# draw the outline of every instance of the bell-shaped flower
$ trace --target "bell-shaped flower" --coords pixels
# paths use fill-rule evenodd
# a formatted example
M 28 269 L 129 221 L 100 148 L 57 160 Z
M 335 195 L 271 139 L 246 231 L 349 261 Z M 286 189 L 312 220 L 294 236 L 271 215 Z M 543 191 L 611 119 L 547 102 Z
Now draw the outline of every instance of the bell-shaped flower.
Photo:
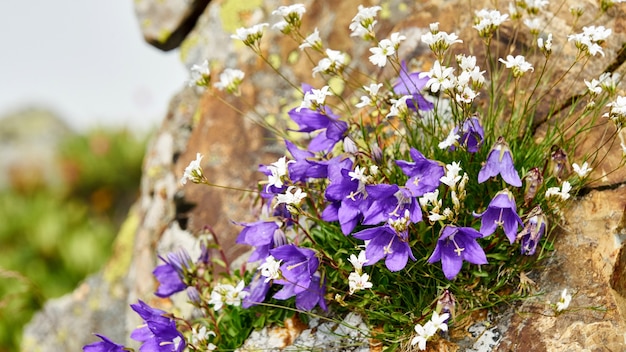
M 481 183 L 485 182 L 489 178 L 494 177 L 500 174 L 505 182 L 514 187 L 521 187 L 522 183 L 518 173 L 514 166 L 511 152 L 504 138 L 500 136 L 492 148 L 487 158 L 487 160 L 479 172 L 478 177 L 478 182 Z
M 513 195 L 508 189 L 504 189 L 496 194 L 496 195 L 490 202 L 485 212 L 476 215 L 477 217 L 481 217 L 481 225 L 480 232 L 483 238 L 495 233 L 497 227 L 502 227 L 511 244 L 515 242 L 517 235 L 518 226 L 522 226 L 523 224 L 516 211 L 515 199 Z
M 440 184 L 440 179 L 445 173 L 444 167 L 439 162 L 428 159 L 420 152 L 417 149 L 411 148 L 410 153 L 413 162 L 401 160 L 396 161 L 397 165 L 400 167 L 404 174 L 409 177 L 405 185 L 411 192 L 414 197 L 419 197 L 438 188 Z
M 310 288 L 314 275 L 319 265 L 319 261 L 313 250 L 306 248 L 301 248 L 290 244 L 271 249 L 270 254 L 276 259 L 282 261 L 282 265 L 280 267 L 281 279 L 272 280 L 276 284 L 284 285 L 282 289 L 276 293 L 273 297 L 277 299 L 287 299 L 304 291 Z
M 352 170 L 352 161 L 347 159 L 343 160 L 335 160 L 329 164 L 328 171 L 328 178 L 331 182 L 325 192 L 325 198 L 331 202 L 324 210 L 322 214 L 322 219 L 326 221 L 339 221 L 343 234 L 347 235 L 354 229 L 363 216 L 363 214 L 369 207 L 369 203 L 364 182 L 362 177 L 358 177 Z
M 454 133 L 460 135 L 460 137 L 458 141 L 459 145 L 463 146 L 468 152 L 472 153 L 476 153 L 479 149 L 484 139 L 484 131 L 477 117 L 473 116 L 464 121 L 460 128 L 458 126 L 454 128 Z M 456 150 L 454 145 L 450 147 L 450 150 Z
M 300 149 L 294 144 L 292 142 L 285 140 L 287 149 L 295 160 L 287 165 L 289 177 L 294 182 L 300 181 L 305 183 L 308 178 L 326 178 L 327 176 L 328 162 L 315 160 L 315 154 L 309 151 Z
M 428 75 L 425 75 L 421 72 L 415 72 L 409 73 L 405 62 L 403 61 L 400 68 L 399 77 L 392 87 L 397 96 L 403 96 L 408 95 L 412 97 L 406 101 L 406 104 L 409 109 L 416 111 L 420 110 L 425 111 L 432 110 L 434 106 L 433 103 L 425 99 L 421 92 L 422 92 L 430 78 Z
M 326 291 L 326 287 L 325 282 L 322 282 L 318 274 L 311 277 L 311 282 L 308 288 L 300 293 L 296 294 L 296 298 L 295 302 L 298 309 L 306 311 L 311 311 L 317 304 L 325 311 L 327 311 L 327 306 L 324 297 Z
M 175 293 L 185 290 L 187 286 L 184 282 L 185 272 L 189 270 L 193 264 L 192 261 L 187 252 L 182 249 L 177 253 L 168 253 L 167 258 L 159 257 L 164 263 L 164 264 L 158 266 L 153 270 L 153 274 L 159 283 L 157 290 L 154 295 L 163 298 L 168 297 Z
M 92 343 L 82 347 L 83 352 L 122 352 L 129 351 L 125 347 L 114 342 L 105 336 L 98 334 L 94 334 L 101 339 L 101 341 Z
M 393 272 L 401 270 L 406 266 L 409 256 L 413 261 L 415 259 L 408 244 L 408 216 L 394 221 L 390 219 L 385 225 L 377 227 L 366 229 L 353 234 L 355 238 L 367 241 L 366 248 L 366 253 L 367 263 L 364 265 L 373 265 L 385 257 L 385 264 L 388 269 Z M 397 225 L 401 222 L 405 222 L 400 226 Z
M 271 286 L 271 282 L 261 275 L 260 271 L 257 271 L 249 285 L 245 287 L 243 291 L 247 293 L 242 300 L 241 306 L 246 309 L 259 304 L 264 301 Z
M 132 304 L 131 308 L 144 320 L 144 324 L 135 329 L 130 336 L 134 340 L 142 342 L 142 346 L 140 347 L 140 351 L 163 351 L 182 352 L 186 346 L 184 337 L 176 328 L 176 323 L 174 319 L 167 317 L 167 312 L 151 307 L 141 300 L 136 304 Z
M 442 269 L 446 278 L 450 280 L 454 279 L 461 269 L 464 261 L 475 264 L 487 264 L 488 262 L 485 253 L 475 239 L 482 237 L 481 233 L 470 227 L 458 227 L 451 225 L 447 225 L 442 230 L 434 251 L 428 260 L 429 264 L 441 261 Z
M 284 234 L 279 229 L 279 225 L 273 221 L 259 221 L 251 223 L 240 223 L 244 228 L 240 233 L 236 240 L 236 243 L 245 244 L 256 247 L 254 251 L 247 261 L 252 262 L 263 260 L 269 256 L 270 250 L 284 244 L 285 242 Z
M 534 254 L 540 239 L 545 234 L 547 226 L 547 219 L 540 206 L 538 205 L 529 212 L 526 223 L 523 228 L 516 237 L 521 241 L 521 254 L 530 256 Z

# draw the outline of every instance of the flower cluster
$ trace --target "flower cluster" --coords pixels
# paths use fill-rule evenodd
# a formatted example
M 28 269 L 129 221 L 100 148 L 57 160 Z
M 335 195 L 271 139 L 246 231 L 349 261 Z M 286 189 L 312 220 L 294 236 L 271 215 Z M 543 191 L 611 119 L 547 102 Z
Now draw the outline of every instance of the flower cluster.
M 424 351 L 428 342 L 454 326 L 456 304 L 476 307 L 491 302 L 488 295 L 505 295 L 517 276 L 521 278 L 544 257 L 553 223 L 561 221 L 561 210 L 598 171 L 599 151 L 583 156 L 576 154 L 575 138 L 571 138 L 568 129 L 590 130 L 602 113 L 620 129 L 626 121 L 626 98 L 617 95 L 620 75 L 607 73 L 586 83 L 587 106 L 569 109 L 571 121 L 586 121 L 566 128 L 551 123 L 542 138 L 533 139 L 536 106 L 547 97 L 553 83 L 545 84 L 544 70 L 535 59 L 546 60 L 553 58 L 552 34 L 540 34 L 541 22 L 535 16 L 547 7 L 547 0 L 513 2 L 508 15 L 492 9 L 477 10 L 474 28 L 490 55 L 491 40 L 505 21 L 524 19 L 533 39 L 530 49 L 538 54 L 521 53 L 501 58 L 488 57 L 481 70 L 479 57 L 453 53 L 451 47 L 464 43 L 457 34 L 440 30 L 438 22 L 431 25 L 419 44 L 430 48 L 432 65 L 426 70 L 410 57 L 399 57 L 407 38 L 402 32 L 392 32 L 387 39 L 377 39 L 375 28 L 381 7 L 360 7 L 349 26 L 352 38 L 369 42 L 369 68 L 389 70 L 389 79 L 354 71 L 349 52 L 325 47 L 317 28 L 307 36 L 300 31 L 306 9 L 302 4 L 282 6 L 272 13 L 282 19 L 271 28 L 296 40 L 298 48 L 306 53 L 316 87 L 303 82 L 288 82 L 302 94 L 285 113 L 292 130 L 281 136 L 286 150 L 276 161 L 260 166 L 256 219 L 240 225 L 237 244 L 252 247 L 245 270 L 231 270 L 226 257 L 209 261 L 206 249 L 196 262 L 184 252 L 168 253 L 153 273 L 160 285 L 155 295 L 165 298 L 184 290 L 203 317 L 186 325 L 186 335 L 180 335 L 170 317 L 141 305 L 134 307 L 150 327 L 133 335 L 148 346 L 157 342 L 173 351 L 186 346 L 211 348 L 227 344 L 228 338 L 220 334 L 225 321 L 261 316 L 263 312 L 284 305 L 290 311 L 328 315 L 347 312 L 372 313 L 369 322 L 391 331 L 400 324 L 416 327 L 410 343 Z M 579 61 L 599 53 L 612 30 L 592 25 L 567 38 L 580 49 Z M 234 36 L 269 63 L 262 48 L 265 23 L 237 30 Z M 236 94 L 245 73 L 241 71 L 226 68 L 213 88 Z M 181 185 L 189 181 L 208 185 L 199 154 L 184 171 Z M 208 64 L 192 68 L 192 83 L 208 88 L 209 77 Z M 223 278 L 208 269 L 214 263 L 220 263 L 227 274 Z M 91 346 L 121 347 L 101 336 L 102 341 Z M 521 88 L 519 82 L 537 80 L 534 90 Z M 474 296 L 471 287 L 482 287 L 489 292 Z M 557 306 L 558 312 L 569 303 L 565 295 Z M 352 87 L 344 92 L 330 81 Z M 439 294 L 437 309 L 427 306 Z M 568 153 L 580 163 L 570 164 Z M 605 139 L 614 142 L 617 133 Z M 399 339 L 409 343 L 408 335 Z M 431 319 L 423 323 L 431 310 Z

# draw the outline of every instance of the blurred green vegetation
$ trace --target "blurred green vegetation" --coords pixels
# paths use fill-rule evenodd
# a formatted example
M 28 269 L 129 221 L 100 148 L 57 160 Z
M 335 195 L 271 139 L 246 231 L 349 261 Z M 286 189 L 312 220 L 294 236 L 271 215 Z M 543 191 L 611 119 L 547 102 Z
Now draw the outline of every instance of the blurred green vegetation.
M 47 170 L 32 169 L 10 170 L 9 188 L 0 189 L 0 352 L 18 350 L 23 327 L 42 306 L 46 300 L 70 292 L 87 275 L 98 270 L 109 256 L 115 235 L 129 208 L 137 197 L 147 136 L 137 136 L 125 130 L 96 130 L 67 138 L 58 147 L 54 164 L 59 166 L 61 180 L 52 184 L 36 174 Z

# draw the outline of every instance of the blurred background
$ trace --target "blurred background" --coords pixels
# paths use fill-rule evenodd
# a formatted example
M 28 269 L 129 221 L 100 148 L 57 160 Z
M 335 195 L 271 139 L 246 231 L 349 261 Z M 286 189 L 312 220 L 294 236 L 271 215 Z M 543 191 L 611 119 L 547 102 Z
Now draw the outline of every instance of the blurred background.
M 69 292 L 87 275 L 98 270 L 110 254 L 112 241 L 129 208 L 137 197 L 142 161 L 147 141 L 165 115 L 169 100 L 185 83 L 187 73 L 176 52 L 163 53 L 147 45 L 142 39 L 131 0 L 98 1 L 92 0 L 28 0 L 0 2 L 0 158 L 0 352 L 18 350 L 22 328 L 47 299 L 57 297 Z

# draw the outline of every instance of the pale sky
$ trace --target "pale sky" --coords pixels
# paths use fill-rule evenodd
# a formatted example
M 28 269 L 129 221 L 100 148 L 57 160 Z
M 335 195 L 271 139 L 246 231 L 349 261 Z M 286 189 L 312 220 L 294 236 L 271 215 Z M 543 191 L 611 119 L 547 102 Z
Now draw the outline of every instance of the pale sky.
M 80 130 L 97 126 L 123 126 L 143 130 L 156 126 L 164 118 L 169 100 L 173 94 L 184 86 L 188 75 L 176 51 L 166 53 L 153 48 L 143 41 L 133 10 L 132 0 L 1 0 L 0 8 L 0 116 L 27 106 L 37 106 L 49 108 L 68 121 L 73 128 Z

